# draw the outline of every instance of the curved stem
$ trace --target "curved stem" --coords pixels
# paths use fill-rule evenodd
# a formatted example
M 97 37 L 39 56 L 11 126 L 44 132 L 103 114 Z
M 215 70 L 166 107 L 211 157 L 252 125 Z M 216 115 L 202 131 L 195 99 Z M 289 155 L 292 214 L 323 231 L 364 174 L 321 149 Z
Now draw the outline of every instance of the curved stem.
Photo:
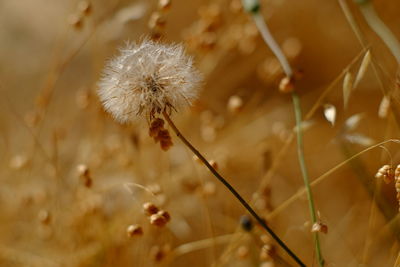
M 175 133 L 181 140 L 206 166 L 217 179 L 232 193 L 247 210 L 256 220 L 272 237 L 298 264 L 300 266 L 306 266 L 287 246 L 278 236 L 266 223 L 240 195 L 225 178 L 220 175 L 209 163 L 201 153 L 184 137 L 166 112 L 164 110 L 163 115 L 164 117 Z

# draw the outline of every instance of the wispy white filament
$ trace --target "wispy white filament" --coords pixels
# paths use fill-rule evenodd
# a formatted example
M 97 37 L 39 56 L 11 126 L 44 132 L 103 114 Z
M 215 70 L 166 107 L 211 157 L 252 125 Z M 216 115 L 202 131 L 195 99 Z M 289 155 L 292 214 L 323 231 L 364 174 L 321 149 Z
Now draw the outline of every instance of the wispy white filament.
M 140 43 L 129 44 L 124 48 L 120 50 L 120 54 L 108 62 L 104 70 L 102 78 L 99 84 L 99 89 L 98 93 L 101 101 L 105 109 L 112 114 L 115 119 L 122 123 L 133 121 L 137 119 L 140 114 L 151 117 L 166 110 L 171 111 L 190 104 L 192 100 L 196 99 L 198 86 L 201 80 L 199 72 L 194 68 L 192 59 L 185 54 L 185 51 L 181 45 L 167 45 L 146 40 Z

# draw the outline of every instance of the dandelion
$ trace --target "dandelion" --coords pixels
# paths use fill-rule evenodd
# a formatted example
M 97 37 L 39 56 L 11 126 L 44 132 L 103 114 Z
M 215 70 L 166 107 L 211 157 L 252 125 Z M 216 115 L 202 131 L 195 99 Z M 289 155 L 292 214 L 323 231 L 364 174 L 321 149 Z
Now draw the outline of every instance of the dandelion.
M 135 121 L 139 115 L 144 114 L 151 120 L 161 113 L 165 111 L 169 114 L 173 111 L 191 103 L 195 99 L 201 78 L 199 72 L 194 68 L 192 58 L 187 56 L 184 49 L 181 45 L 169 45 L 157 43 L 149 40 L 145 40 L 140 43 L 129 44 L 124 48 L 120 50 L 120 54 L 109 62 L 105 68 L 102 78 L 99 85 L 99 97 L 105 108 L 117 120 L 122 123 Z
M 166 150 L 173 145 L 168 130 L 164 128 L 164 119 L 176 135 L 210 171 L 237 199 L 257 221 L 301 266 L 305 266 L 297 257 L 222 175 L 218 174 L 216 163 L 210 162 L 184 137 L 171 118 L 171 113 L 186 105 L 187 106 L 195 99 L 201 78 L 199 72 L 194 68 L 192 59 L 186 55 L 181 45 L 166 45 L 144 39 L 141 43 L 127 45 L 127 47 L 120 50 L 120 55 L 109 62 L 105 68 L 102 79 L 99 84 L 99 97 L 105 108 L 118 122 L 125 123 L 136 121 L 139 115 L 146 116 L 149 122 L 149 134 L 155 141 L 160 143 L 161 149 Z M 160 227 L 164 226 L 171 219 L 167 212 L 154 209 L 151 205 L 145 204 L 143 208 L 150 220 L 151 224 Z

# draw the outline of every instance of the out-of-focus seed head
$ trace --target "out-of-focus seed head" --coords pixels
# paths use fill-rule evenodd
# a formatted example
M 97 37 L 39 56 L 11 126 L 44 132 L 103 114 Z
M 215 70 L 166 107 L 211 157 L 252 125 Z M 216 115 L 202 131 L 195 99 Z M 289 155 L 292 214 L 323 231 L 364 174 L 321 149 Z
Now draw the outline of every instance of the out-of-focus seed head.
M 159 208 L 157 206 L 150 202 L 148 202 L 143 204 L 143 209 L 146 215 L 150 216 L 151 215 L 156 214 L 159 210 Z
M 127 232 L 127 236 L 130 237 L 139 236 L 143 235 L 143 230 L 141 226 L 134 224 L 136 225 L 129 225 L 126 231 Z
M 156 214 L 163 216 L 166 220 L 168 223 L 171 219 L 171 216 L 170 215 L 167 211 L 163 210 L 161 210 Z
M 383 165 L 378 171 L 375 176 L 378 179 L 383 179 L 385 183 L 389 183 L 393 180 L 395 175 L 391 166 L 389 165 Z
M 162 227 L 166 225 L 168 221 L 164 216 L 158 213 L 150 216 L 150 224 L 151 224 L 158 227 Z
M 201 76 L 193 65 L 192 58 L 187 56 L 184 49 L 181 45 L 173 45 L 163 44 L 147 40 L 145 40 L 139 43 L 129 44 L 124 48 L 120 50 L 120 54 L 109 62 L 104 69 L 103 76 L 99 84 L 98 94 L 105 108 L 118 122 L 125 123 L 135 121 L 140 114 L 145 114 L 150 120 L 159 114 L 165 111 L 169 113 L 182 107 L 190 104 L 196 97 L 198 88 L 201 81 Z

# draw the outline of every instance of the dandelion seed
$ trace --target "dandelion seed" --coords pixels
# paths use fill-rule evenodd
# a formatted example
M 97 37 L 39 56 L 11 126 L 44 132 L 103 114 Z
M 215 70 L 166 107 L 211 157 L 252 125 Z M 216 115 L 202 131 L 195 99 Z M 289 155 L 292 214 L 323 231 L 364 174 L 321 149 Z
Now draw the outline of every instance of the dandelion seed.
M 151 120 L 164 111 L 168 113 L 187 105 L 196 98 L 197 93 L 197 89 L 201 80 L 200 75 L 193 65 L 192 59 L 186 55 L 182 46 L 178 45 L 167 45 L 145 40 L 140 43 L 128 44 L 127 47 L 120 50 L 120 55 L 111 60 L 105 68 L 99 87 L 98 93 L 101 101 L 108 112 L 112 114 L 115 119 L 122 123 L 135 121 L 139 115 L 144 114 Z

